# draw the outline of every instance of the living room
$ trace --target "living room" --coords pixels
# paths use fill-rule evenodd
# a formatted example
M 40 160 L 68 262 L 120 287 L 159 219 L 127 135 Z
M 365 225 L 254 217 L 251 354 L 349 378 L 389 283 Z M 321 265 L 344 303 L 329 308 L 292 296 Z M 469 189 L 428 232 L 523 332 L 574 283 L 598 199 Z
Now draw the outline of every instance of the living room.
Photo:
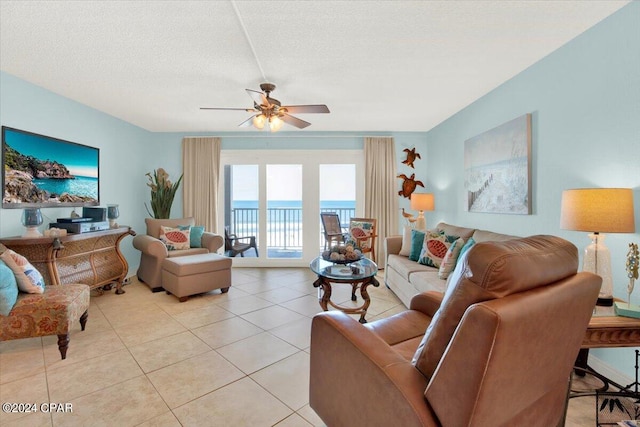
M 427 131 L 364 129 L 345 131 L 290 131 L 268 134 L 251 131 L 221 131 L 215 126 L 205 130 L 182 131 L 179 127 L 169 131 L 151 131 L 51 91 L 43 83 L 27 81 L 7 71 L 4 59 L 5 28 L 2 33 L 3 45 L 0 78 L 0 124 L 100 148 L 101 204 L 118 203 L 120 207 L 120 223 L 129 225 L 140 234 L 145 230 L 144 218 L 148 215 L 142 202 L 150 199 L 145 174 L 161 166 L 176 177 L 182 172 L 181 141 L 184 136 L 212 135 L 221 137 L 223 149 L 245 150 L 266 149 L 307 150 L 321 145 L 326 149 L 362 149 L 363 136 L 393 136 L 398 163 L 404 157 L 403 150 L 413 148 L 423 156 L 416 164 L 416 176 L 435 197 L 435 210 L 426 213 L 428 224 L 433 225 L 440 221 L 516 235 L 551 234 L 565 238 L 582 250 L 589 242 L 586 233 L 560 229 L 561 194 L 564 189 L 588 187 L 622 187 L 634 189 L 636 224 L 640 208 L 640 163 L 638 159 L 638 140 L 640 136 L 640 30 L 640 3 L 631 2 L 495 88 L 491 87 L 464 108 L 452 111 Z M 467 212 L 464 207 L 463 162 L 464 141 L 528 112 L 532 115 L 532 215 L 502 215 Z M 636 234 L 609 234 L 606 242 L 611 251 L 614 283 L 614 296 L 625 299 L 628 281 L 624 267 L 628 243 L 639 241 Z M 590 355 L 600 362 L 598 366 L 614 378 L 633 379 L 634 348 L 621 349 L 593 349 Z M 0 237 L 22 234 L 21 209 L 1 209 L 0 214 Z M 130 277 L 135 275 L 140 255 L 127 237 L 122 244 L 122 250 L 129 264 Z M 45 221 L 69 215 L 69 209 L 44 209 Z M 238 116 L 209 116 L 212 122 L 229 119 L 221 128 L 235 125 L 245 118 Z M 182 199 L 177 196 L 173 208 L 173 216 L 182 216 Z M 400 199 L 400 207 L 410 210 L 409 201 Z M 79 54 L 82 61 L 92 60 L 87 52 Z M 323 90 L 319 89 L 309 95 L 312 102 Z M 399 218 L 397 234 L 402 233 L 403 219 Z M 322 121 L 310 116 L 312 123 L 320 125 Z

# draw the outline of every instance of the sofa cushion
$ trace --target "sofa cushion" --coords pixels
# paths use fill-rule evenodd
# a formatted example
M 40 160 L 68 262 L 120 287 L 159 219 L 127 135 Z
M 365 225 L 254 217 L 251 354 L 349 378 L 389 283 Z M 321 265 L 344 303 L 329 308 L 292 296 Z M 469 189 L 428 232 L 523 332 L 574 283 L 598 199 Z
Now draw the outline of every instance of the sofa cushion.
M 193 248 L 198 248 L 203 247 L 201 243 L 202 237 L 205 231 L 205 227 L 203 226 L 192 226 L 190 229 L 190 247 Z
M 448 235 L 461 237 L 465 239 L 465 240 L 472 236 L 476 230 L 472 228 L 461 227 L 441 222 L 435 228 L 443 232 Z
M 194 255 L 203 254 L 209 253 L 208 249 L 204 248 L 191 248 L 189 249 L 179 250 L 169 251 L 168 253 L 168 257 L 171 258 Z
M 411 231 L 411 250 L 409 256 L 409 260 L 414 261 L 418 261 L 423 246 L 425 233 L 421 231 L 415 229 Z
M 475 230 L 472 237 L 477 242 L 497 241 L 495 242 L 510 240 L 518 237 L 515 236 L 498 233 L 493 232 L 485 230 Z
M 430 230 L 425 235 L 423 245 L 418 262 L 421 264 L 437 268 L 439 268 L 449 248 L 454 241 L 458 239 L 458 236 L 453 236 L 447 235 L 443 232 L 436 230 Z
M 439 270 L 429 266 L 427 270 L 417 271 L 410 273 L 409 280 L 415 289 L 417 294 L 428 291 L 432 291 L 445 292 L 446 281 L 438 278 Z
M 403 227 L 402 245 L 400 250 L 398 254 L 404 256 L 408 257 L 410 255 L 412 244 L 412 229 L 409 225 Z
M 186 217 L 188 218 L 170 219 L 165 219 L 145 218 L 145 221 L 147 229 L 147 234 L 159 240 L 161 226 L 173 227 L 184 226 L 195 226 L 195 219 L 192 217 Z
M 404 280 L 409 281 L 410 274 L 414 272 L 421 271 L 434 271 L 438 272 L 434 268 L 426 266 L 410 260 L 406 257 L 392 254 L 388 256 L 387 263 L 387 268 L 391 268 L 397 272 Z
M 39 271 L 23 256 L 10 249 L 8 249 L 0 255 L 0 257 L 12 271 L 16 280 L 20 291 L 33 294 L 40 294 L 44 292 L 45 286 L 43 277 Z
M 18 295 L 18 288 L 15 276 L 9 267 L 0 258 L 0 315 L 7 316 L 16 303 Z
M 463 314 L 469 306 L 478 302 L 499 298 L 518 292 L 553 283 L 576 273 L 578 266 L 578 252 L 576 247 L 566 240 L 553 236 L 534 236 L 526 238 L 516 239 L 499 242 L 485 242 L 477 243 L 459 259 L 459 264 L 452 275 L 441 305 L 429 325 L 412 361 L 418 370 L 429 379 L 435 370 Z
M 454 241 L 448 249 L 446 254 L 441 263 L 438 274 L 439 278 L 444 280 L 448 278 L 449 274 L 453 271 L 457 263 L 458 258 L 465 243 L 465 239 L 461 237 Z

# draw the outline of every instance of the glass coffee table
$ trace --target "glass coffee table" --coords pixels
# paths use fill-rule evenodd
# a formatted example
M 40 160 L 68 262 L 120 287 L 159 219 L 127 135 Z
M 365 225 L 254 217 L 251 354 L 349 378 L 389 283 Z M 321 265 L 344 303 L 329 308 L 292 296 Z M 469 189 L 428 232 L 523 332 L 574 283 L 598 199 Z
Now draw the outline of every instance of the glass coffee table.
M 378 270 L 377 266 L 374 262 L 367 258 L 363 258 L 355 262 L 344 264 L 335 263 L 325 260 L 321 257 L 318 257 L 310 263 L 310 267 L 313 272 L 318 275 L 318 279 L 312 285 L 318 289 L 318 295 L 319 303 L 324 311 L 328 311 L 329 305 L 348 314 L 360 314 L 359 323 L 366 323 L 365 316 L 370 303 L 369 295 L 367 291 L 367 286 L 372 285 L 378 288 L 379 284 L 375 277 Z M 331 301 L 332 287 L 332 283 L 338 283 L 349 284 L 352 288 L 351 301 L 357 301 L 356 292 L 359 287 L 360 293 L 364 303 L 358 307 L 346 307 L 337 305 Z

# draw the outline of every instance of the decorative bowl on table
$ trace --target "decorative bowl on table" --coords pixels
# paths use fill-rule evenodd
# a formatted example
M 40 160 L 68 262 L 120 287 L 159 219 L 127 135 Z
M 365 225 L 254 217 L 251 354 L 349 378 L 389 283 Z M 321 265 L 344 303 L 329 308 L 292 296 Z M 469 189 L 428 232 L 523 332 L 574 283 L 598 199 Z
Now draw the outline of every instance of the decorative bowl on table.
M 359 261 L 362 257 L 361 251 L 352 245 L 341 245 L 333 247 L 329 250 L 322 252 L 322 258 L 327 261 L 337 264 L 347 264 Z

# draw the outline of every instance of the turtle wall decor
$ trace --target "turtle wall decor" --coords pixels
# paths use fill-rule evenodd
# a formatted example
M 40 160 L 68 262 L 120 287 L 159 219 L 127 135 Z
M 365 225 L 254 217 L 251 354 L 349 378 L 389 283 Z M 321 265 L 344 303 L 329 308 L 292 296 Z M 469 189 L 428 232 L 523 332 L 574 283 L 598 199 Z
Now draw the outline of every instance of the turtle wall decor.
M 414 168 L 414 162 L 416 158 L 421 159 L 420 153 L 416 153 L 416 149 L 415 147 L 411 149 L 406 148 L 402 151 L 407 153 L 406 158 L 402 163 L 412 168 Z
M 396 177 L 403 180 L 402 187 L 398 194 L 406 198 L 410 198 L 411 195 L 415 190 L 417 186 L 425 187 L 423 183 L 419 180 L 415 180 L 415 173 L 408 177 L 404 174 L 400 174 Z

